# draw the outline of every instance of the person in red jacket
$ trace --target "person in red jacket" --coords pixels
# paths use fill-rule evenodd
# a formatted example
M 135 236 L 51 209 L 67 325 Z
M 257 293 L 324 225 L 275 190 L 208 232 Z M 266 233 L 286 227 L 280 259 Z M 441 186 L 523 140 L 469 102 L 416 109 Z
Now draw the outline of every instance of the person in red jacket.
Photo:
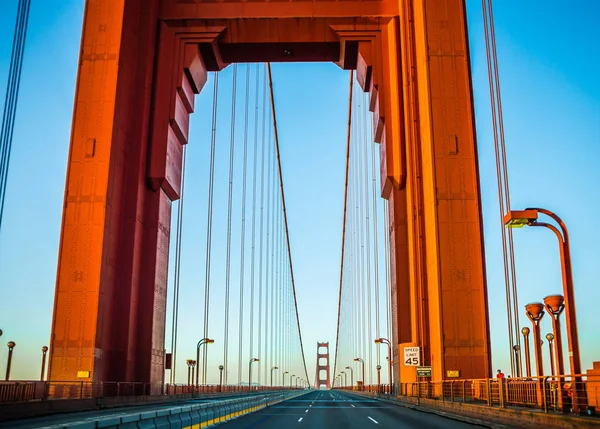
M 495 376 L 499 379 L 501 379 L 505 377 L 504 373 L 499 369 L 497 371 L 497 376 Z

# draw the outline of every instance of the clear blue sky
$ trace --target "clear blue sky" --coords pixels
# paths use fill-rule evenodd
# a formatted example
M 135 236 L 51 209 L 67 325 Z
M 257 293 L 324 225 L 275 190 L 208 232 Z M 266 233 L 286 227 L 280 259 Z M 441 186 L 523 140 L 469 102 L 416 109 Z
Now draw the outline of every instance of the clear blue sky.
M 596 72 L 600 68 L 599 27 L 600 6 L 593 0 L 581 1 L 568 5 L 555 0 L 542 2 L 495 1 L 495 15 L 513 208 L 535 206 L 548 207 L 563 217 L 570 229 L 583 368 L 600 359 L 600 340 L 594 327 L 597 320 L 595 304 L 600 301 L 599 276 L 600 233 L 594 222 L 600 207 L 600 87 Z M 32 4 L 16 125 L 3 230 L 0 236 L 0 327 L 4 332 L 1 342 L 17 341 L 13 371 L 14 378 L 35 378 L 39 371 L 40 346 L 48 344 L 64 183 L 84 0 L 49 0 Z M 291 238 L 297 284 L 299 307 L 310 378 L 314 376 L 316 340 L 334 342 L 339 274 L 348 74 L 331 64 L 274 65 L 274 75 Z M 473 75 L 483 197 L 488 283 L 492 326 L 493 366 L 507 370 L 508 365 L 502 262 L 484 47 L 479 1 L 468 0 Z M 183 318 L 197 323 L 181 331 L 181 357 L 191 353 L 201 317 L 196 312 L 203 286 L 206 174 L 206 155 L 209 141 L 210 89 L 201 93 L 191 127 L 188 186 L 182 269 Z M 515 233 L 520 306 L 561 290 L 558 252 L 554 236 L 542 229 L 526 228 Z M 17 1 L 11 0 L 0 5 L 0 95 L 4 100 Z M 226 124 L 220 128 L 222 150 L 218 153 L 218 186 L 223 195 L 216 202 L 221 214 L 225 206 L 228 129 Z M 224 276 L 224 258 L 218 250 L 214 259 L 215 283 Z M 224 240 L 224 222 L 218 221 L 215 233 Z M 0 347 L 0 369 L 6 364 L 6 349 Z M 220 117 L 226 118 L 230 112 L 223 102 Z M 543 333 L 551 331 L 548 317 L 543 322 Z M 222 76 L 222 83 L 231 78 L 230 68 Z M 223 83 L 224 94 L 232 89 Z M 223 299 L 215 295 L 216 306 Z M 209 365 L 218 365 L 217 356 Z M 191 219 L 201 219 L 195 226 Z

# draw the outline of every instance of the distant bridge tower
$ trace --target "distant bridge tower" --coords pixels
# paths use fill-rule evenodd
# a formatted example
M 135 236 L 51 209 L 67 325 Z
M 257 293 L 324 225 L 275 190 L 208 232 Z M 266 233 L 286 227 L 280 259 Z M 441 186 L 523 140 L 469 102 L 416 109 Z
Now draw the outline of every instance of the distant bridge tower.
M 324 384 L 328 390 L 330 388 L 330 376 L 329 353 L 329 342 L 317 342 L 317 361 L 316 365 L 315 386 L 316 389 L 320 389 Z M 325 375 L 323 378 L 321 372 L 325 370 Z M 323 352 L 322 349 L 326 349 Z

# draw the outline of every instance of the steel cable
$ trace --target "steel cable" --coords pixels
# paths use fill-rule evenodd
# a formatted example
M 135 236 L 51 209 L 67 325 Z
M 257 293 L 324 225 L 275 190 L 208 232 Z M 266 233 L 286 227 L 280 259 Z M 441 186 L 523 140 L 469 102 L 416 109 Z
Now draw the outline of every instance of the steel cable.
M 240 251 L 240 279 L 239 308 L 238 349 L 238 385 L 242 380 L 242 370 L 245 365 L 242 365 L 243 347 L 243 335 L 244 289 L 245 267 L 245 244 L 246 204 L 247 178 L 247 155 L 249 111 L 250 97 L 250 65 L 246 64 L 246 82 L 245 105 L 244 138 L 244 154 L 243 159 L 241 209 L 241 228 Z
M 20 0 L 18 6 L 9 72 L 2 123 L 0 131 L 0 230 L 2 226 L 3 214 L 5 203 L 8 176 L 8 171 L 10 163 L 16 113 L 20 84 L 27 30 L 30 7 L 30 0 Z
M 233 198 L 234 163 L 235 149 L 235 132 L 236 112 L 237 78 L 238 64 L 234 64 L 233 70 L 232 101 L 230 139 L 229 179 L 228 198 L 227 226 L 226 247 L 226 267 L 225 290 L 225 307 L 224 336 L 224 352 L 223 356 L 224 376 L 224 384 L 228 385 L 228 358 L 229 336 L 230 287 L 231 255 L 232 206 Z
M 218 99 L 218 73 L 213 73 L 214 79 L 214 92 L 213 99 L 211 143 L 210 158 L 210 165 L 208 199 L 207 233 L 206 242 L 205 279 L 204 326 L 204 338 L 208 338 L 209 318 L 210 288 L 211 255 L 212 237 L 212 221 L 213 207 L 214 187 L 216 140 L 217 113 Z M 203 348 L 202 385 L 206 384 L 207 358 L 208 345 L 205 341 Z M 196 384 L 198 384 L 198 375 L 200 370 L 199 366 L 196 375 Z

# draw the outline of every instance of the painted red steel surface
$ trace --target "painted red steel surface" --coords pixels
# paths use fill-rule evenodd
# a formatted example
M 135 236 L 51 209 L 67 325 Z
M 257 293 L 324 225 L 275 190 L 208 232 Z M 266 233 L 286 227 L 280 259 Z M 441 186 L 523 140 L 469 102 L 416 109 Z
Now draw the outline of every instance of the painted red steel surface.
M 393 354 L 396 378 L 401 371 L 402 345 L 423 345 L 423 362 L 434 365 L 434 379 L 444 379 L 445 369 L 461 369 L 461 377 L 482 378 L 489 375 L 489 339 L 476 147 L 474 134 L 464 0 L 431 0 L 232 2 L 156 0 L 87 0 L 67 178 L 51 344 L 49 379 L 57 381 L 77 378 L 96 381 L 131 381 L 161 384 L 164 376 L 164 343 L 171 202 L 179 198 L 182 148 L 188 139 L 189 115 L 194 111 L 194 95 L 202 91 L 209 71 L 218 71 L 235 61 L 332 61 L 346 69 L 357 69 L 358 84 L 369 94 L 375 133 L 381 152 L 382 195 L 390 201 L 390 231 L 392 264 Z M 405 372 L 403 382 L 415 376 Z

